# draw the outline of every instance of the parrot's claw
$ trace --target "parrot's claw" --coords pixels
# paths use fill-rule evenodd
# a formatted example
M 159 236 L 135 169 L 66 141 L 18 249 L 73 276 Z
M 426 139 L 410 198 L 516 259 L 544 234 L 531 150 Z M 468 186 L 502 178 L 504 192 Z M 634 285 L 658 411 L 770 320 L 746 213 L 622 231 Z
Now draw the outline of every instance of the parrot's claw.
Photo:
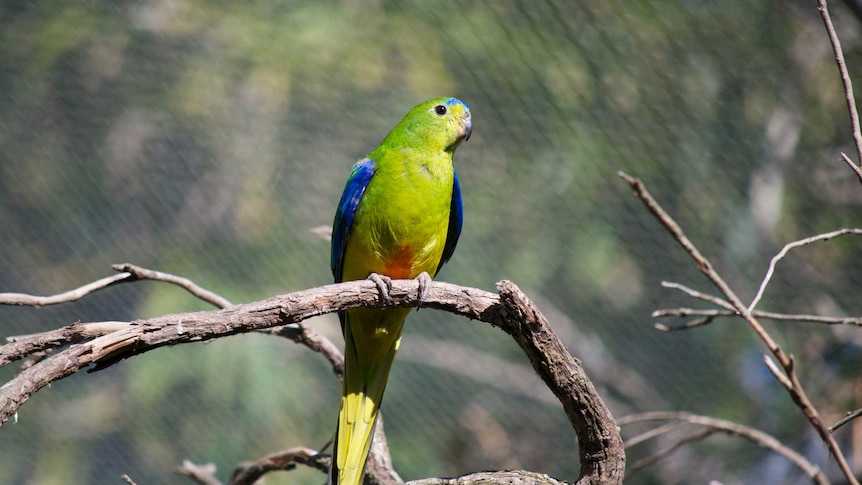
M 418 281 L 419 288 L 419 292 L 418 296 L 420 307 L 422 303 L 423 304 L 429 292 L 432 279 L 428 273 L 423 271 L 416 278 Z
M 376 273 L 371 273 L 367 279 L 374 282 L 377 287 L 381 304 L 387 304 L 390 300 L 390 294 L 392 287 L 392 281 L 390 277 Z

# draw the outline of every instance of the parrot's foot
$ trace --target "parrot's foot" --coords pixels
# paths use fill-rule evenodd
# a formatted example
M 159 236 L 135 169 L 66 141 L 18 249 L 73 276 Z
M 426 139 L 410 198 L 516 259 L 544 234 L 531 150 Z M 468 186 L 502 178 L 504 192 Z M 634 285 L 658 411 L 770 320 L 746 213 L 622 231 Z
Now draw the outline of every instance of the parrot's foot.
M 376 284 L 379 294 L 379 299 L 381 304 L 387 304 L 390 300 L 390 294 L 392 287 L 392 281 L 390 277 L 376 273 L 372 273 L 366 278 Z
M 428 273 L 423 271 L 416 278 L 418 281 L 419 288 L 419 292 L 418 296 L 420 307 L 422 303 L 423 304 L 429 292 L 432 279 Z

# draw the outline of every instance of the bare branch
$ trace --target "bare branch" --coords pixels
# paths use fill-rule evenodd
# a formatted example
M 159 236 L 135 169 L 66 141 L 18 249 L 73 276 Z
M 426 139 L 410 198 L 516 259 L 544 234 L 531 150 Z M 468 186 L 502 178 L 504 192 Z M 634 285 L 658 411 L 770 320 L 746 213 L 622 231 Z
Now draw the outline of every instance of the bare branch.
M 803 456 L 783 444 L 773 436 L 751 427 L 716 418 L 683 412 L 648 412 L 626 416 L 618 420 L 618 424 L 622 426 L 649 421 L 670 421 L 677 424 L 683 423 L 692 424 L 706 428 L 710 433 L 719 432 L 744 438 L 758 445 L 769 449 L 788 459 L 799 468 L 818 485 L 825 485 L 829 483 L 822 471 Z M 684 437 L 682 442 L 692 442 L 693 438 L 700 439 L 705 438 L 709 434 L 698 437 L 691 435 Z M 659 429 L 666 433 L 677 428 L 663 424 Z M 679 447 L 675 446 L 669 452 Z M 655 433 L 652 437 L 659 436 Z
M 452 478 L 430 478 L 411 481 L 406 485 L 491 485 L 495 484 L 518 485 L 566 485 L 566 483 L 555 479 L 547 475 L 543 474 L 519 470 L 505 470 L 507 471 L 484 472 L 475 473 Z M 599 481 L 589 483 L 605 483 Z
M 699 270 L 707 277 L 764 343 L 781 366 L 785 376 L 790 383 L 789 387 L 785 386 L 792 400 L 802 411 L 821 439 L 827 446 L 849 483 L 858 484 L 838 444 L 824 423 L 819 413 L 805 392 L 795 372 L 793 359 L 782 349 L 712 266 L 688 238 L 677 223 L 658 203 L 647 190 L 643 182 L 622 172 L 618 172 L 619 176 L 625 180 L 645 206 L 683 248 L 695 262 Z
M 231 305 L 229 301 L 218 295 L 197 285 L 188 279 L 167 273 L 146 269 L 129 263 L 113 264 L 112 268 L 121 273 L 98 280 L 65 292 L 49 296 L 38 296 L 21 293 L 0 293 L 0 305 L 32 306 L 37 307 L 74 302 L 92 293 L 116 284 L 145 279 L 168 282 L 184 288 L 193 295 L 221 309 Z
M 256 461 L 240 463 L 234 472 L 230 482 L 231 485 L 252 485 L 265 474 L 274 471 L 292 470 L 298 463 L 325 472 L 329 470 L 330 459 L 329 455 L 323 455 L 313 449 L 302 447 L 295 447 L 268 455 Z
M 188 460 L 184 460 L 181 466 L 176 469 L 176 473 L 191 478 L 199 484 L 202 485 L 222 485 L 222 483 L 215 477 L 216 467 L 212 462 L 204 465 L 197 465 Z
M 521 290 L 510 281 L 501 281 L 497 285 L 501 303 L 506 310 L 501 320 L 492 324 L 497 325 L 513 337 L 529 358 L 534 369 L 562 403 L 565 411 L 578 436 L 581 468 L 581 483 L 598 483 L 584 477 L 602 477 L 601 483 L 622 483 L 625 460 L 624 449 L 612 415 L 599 397 L 592 383 L 587 379 L 579 362 L 572 358 L 555 334 L 545 318 Z M 615 432 L 609 432 L 609 426 L 614 428 Z M 595 397 L 597 402 L 589 403 Z
M 826 241 L 839 236 L 851 234 L 858 235 L 862 235 L 862 229 L 854 228 L 844 228 L 827 233 L 816 235 L 786 244 L 779 253 L 774 256 L 771 261 L 767 272 L 752 303 L 748 307 L 749 312 L 753 311 L 756 306 L 762 297 L 769 282 L 774 273 L 777 263 L 786 256 L 790 250 L 796 248 L 820 241 Z
M 829 427 L 830 433 L 835 431 L 849 422 L 862 416 L 862 408 L 849 412 L 840 420 L 831 426 Z
M 730 310 L 708 309 L 693 309 L 682 307 L 670 309 L 662 309 L 654 311 L 651 316 L 655 318 L 699 316 L 703 318 L 677 326 L 670 326 L 662 324 L 656 324 L 656 328 L 665 331 L 673 331 L 687 329 L 699 325 L 710 323 L 713 319 L 721 317 L 738 317 L 738 313 Z M 862 326 L 862 317 L 835 317 L 801 314 L 786 314 L 756 310 L 751 313 L 757 318 L 781 321 L 790 321 L 827 324 L 828 325 L 843 325 Z M 704 320 L 710 320 L 701 323 Z
M 682 291 L 692 297 L 715 304 L 717 306 L 722 307 L 735 313 L 733 306 L 725 300 L 708 294 L 697 291 L 679 283 L 663 281 L 661 284 L 663 287 L 675 289 Z
M 79 300 L 85 296 L 96 291 L 106 288 L 115 284 L 131 280 L 134 277 L 129 273 L 122 273 L 104 278 L 69 291 L 49 296 L 37 296 L 20 293 L 0 293 L 0 304 L 5 305 L 28 306 L 38 307 L 73 302 Z
M 702 318 L 691 320 L 683 324 L 677 325 L 670 325 L 659 323 L 654 324 L 654 327 L 658 330 L 665 332 L 670 332 L 689 329 L 710 324 L 714 321 L 717 315 L 708 315 Z M 652 316 L 663 316 L 654 312 Z M 716 312 L 721 312 L 718 310 L 712 310 Z M 730 314 L 735 315 L 735 312 Z
M 841 155 L 842 159 L 854 172 L 862 183 L 862 166 L 857 166 L 846 154 L 842 152 Z
M 686 423 L 682 421 L 673 421 L 649 430 L 624 441 L 625 447 L 629 449 L 639 444 L 660 436 L 682 428 L 686 426 Z M 630 415 L 625 418 L 630 418 L 637 415 Z M 630 424 L 632 421 L 625 424 Z
M 679 290 L 694 298 L 702 300 L 724 308 L 735 315 L 736 313 L 728 302 L 715 296 L 700 292 L 682 284 L 674 282 L 662 281 L 661 285 L 666 288 L 670 288 Z M 705 315 L 705 318 L 696 319 L 677 326 L 671 326 L 660 323 L 655 324 L 656 329 L 667 332 L 688 329 L 709 324 L 714 321 L 716 315 Z M 664 316 L 658 310 L 652 314 L 653 318 Z
M 652 465 L 660 461 L 670 455 L 677 450 L 690 443 L 702 440 L 716 433 L 716 430 L 706 429 L 700 430 L 680 438 L 670 445 L 646 457 L 639 460 L 633 464 L 630 469 L 629 477 L 635 472 Z
M 77 323 L 54 330 L 27 335 L 7 337 L 8 344 L 0 346 L 0 367 L 37 352 L 59 347 L 67 344 L 76 343 L 108 334 L 128 327 L 128 322 L 107 321 L 105 322 Z
M 764 355 L 764 362 L 768 369 L 779 382 L 783 386 L 789 391 L 793 393 L 793 384 L 790 379 L 788 375 L 781 369 L 778 366 L 772 358 L 768 355 Z
M 818 8 L 824 23 L 836 60 L 845 92 L 845 98 L 847 103 L 850 116 L 852 130 L 857 152 L 857 158 L 860 162 L 860 165 L 855 164 L 846 155 L 842 153 L 843 160 L 853 169 L 862 184 L 862 131 L 860 131 L 860 122 L 853 91 L 851 79 L 847 68 L 840 42 L 831 19 L 828 9 L 826 0 L 818 0 Z
M 205 341 L 225 336 L 294 324 L 315 316 L 356 307 L 386 308 L 422 306 L 446 311 L 489 323 L 509 333 L 525 352 L 536 370 L 560 401 L 578 437 L 581 472 L 579 483 L 621 483 L 624 471 L 625 456 L 617 425 L 577 360 L 568 353 L 538 309 L 513 283 L 506 281 L 498 283 L 499 296 L 486 291 L 433 281 L 423 301 L 419 301 L 418 281 L 412 280 L 393 280 L 389 298 L 381 302 L 376 284 L 367 280 L 334 284 L 213 311 L 182 313 L 129 322 L 112 322 L 116 327 L 110 332 L 89 340 L 81 340 L 25 370 L 0 388 L 0 424 L 5 423 L 35 392 L 49 384 L 88 367 L 95 372 L 129 357 L 163 346 Z M 0 347 L 0 355 L 21 356 L 21 350 L 7 350 L 16 342 Z M 92 324 L 83 323 L 78 328 L 94 328 Z
M 96 322 L 92 323 L 75 324 L 55 330 L 30 335 L 7 337 L 10 344 L 0 348 L 0 367 L 20 358 L 31 356 L 22 367 L 22 371 L 30 367 L 44 358 L 54 348 L 103 336 L 128 327 L 128 322 Z M 285 337 L 304 345 L 314 351 L 320 353 L 331 363 L 335 376 L 341 379 L 343 375 L 343 357 L 339 349 L 329 340 L 315 330 L 298 323 L 271 328 L 260 332 Z M 204 289 L 186 278 L 147 269 L 126 263 L 122 265 L 114 265 L 114 269 L 132 274 L 130 281 L 137 279 L 147 279 L 171 283 L 182 287 L 199 298 L 221 308 L 231 305 L 227 300 L 214 293 Z M 375 445 L 369 460 L 369 468 L 376 468 L 368 475 L 373 478 L 374 473 L 383 477 L 396 478 L 398 483 L 403 482 L 391 466 L 391 461 L 382 428 L 375 434 Z M 194 476 L 200 477 L 203 469 L 196 469 Z
M 196 284 L 189 279 L 171 274 L 144 268 L 128 263 L 111 265 L 114 270 L 130 273 L 135 279 L 160 281 L 167 282 L 182 287 L 197 298 L 209 303 L 218 308 L 225 308 L 232 305 L 228 300 L 213 292 L 205 289 Z
M 299 464 L 327 473 L 331 463 L 331 456 L 306 447 L 295 447 L 273 453 L 254 461 L 241 462 L 235 469 L 229 482 L 230 485 L 253 485 L 259 483 L 265 474 L 276 471 L 291 471 Z M 386 442 L 382 419 L 379 419 L 372 444 L 366 476 L 367 482 L 371 485 L 399 485 L 404 483 L 392 467 L 389 451 Z M 198 466 L 186 459 L 176 471 L 202 484 L 221 485 L 215 476 L 217 470 L 214 464 Z

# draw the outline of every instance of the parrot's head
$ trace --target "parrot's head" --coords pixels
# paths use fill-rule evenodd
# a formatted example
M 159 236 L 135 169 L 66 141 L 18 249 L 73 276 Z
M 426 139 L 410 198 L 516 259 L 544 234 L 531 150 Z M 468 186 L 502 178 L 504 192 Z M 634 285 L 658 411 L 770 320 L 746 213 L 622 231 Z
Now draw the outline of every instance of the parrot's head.
M 453 152 L 461 142 L 470 138 L 472 131 L 472 122 L 470 110 L 465 103 L 454 97 L 442 97 L 429 100 L 413 108 L 405 117 L 393 133 L 399 131 L 398 128 L 402 128 L 407 142 L 414 146 L 422 146 L 434 150 Z

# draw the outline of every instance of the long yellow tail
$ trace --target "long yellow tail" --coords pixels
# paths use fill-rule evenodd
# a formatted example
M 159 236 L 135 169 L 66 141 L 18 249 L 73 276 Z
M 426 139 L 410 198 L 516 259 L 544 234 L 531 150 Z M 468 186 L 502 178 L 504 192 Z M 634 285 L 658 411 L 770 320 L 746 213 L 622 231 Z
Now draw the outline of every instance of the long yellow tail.
M 348 311 L 344 323 L 345 347 L 345 365 L 339 421 L 329 482 L 334 485 L 361 485 L 365 464 L 369 452 L 378 413 L 391 366 L 399 346 L 403 323 L 410 309 L 381 311 L 362 308 Z

